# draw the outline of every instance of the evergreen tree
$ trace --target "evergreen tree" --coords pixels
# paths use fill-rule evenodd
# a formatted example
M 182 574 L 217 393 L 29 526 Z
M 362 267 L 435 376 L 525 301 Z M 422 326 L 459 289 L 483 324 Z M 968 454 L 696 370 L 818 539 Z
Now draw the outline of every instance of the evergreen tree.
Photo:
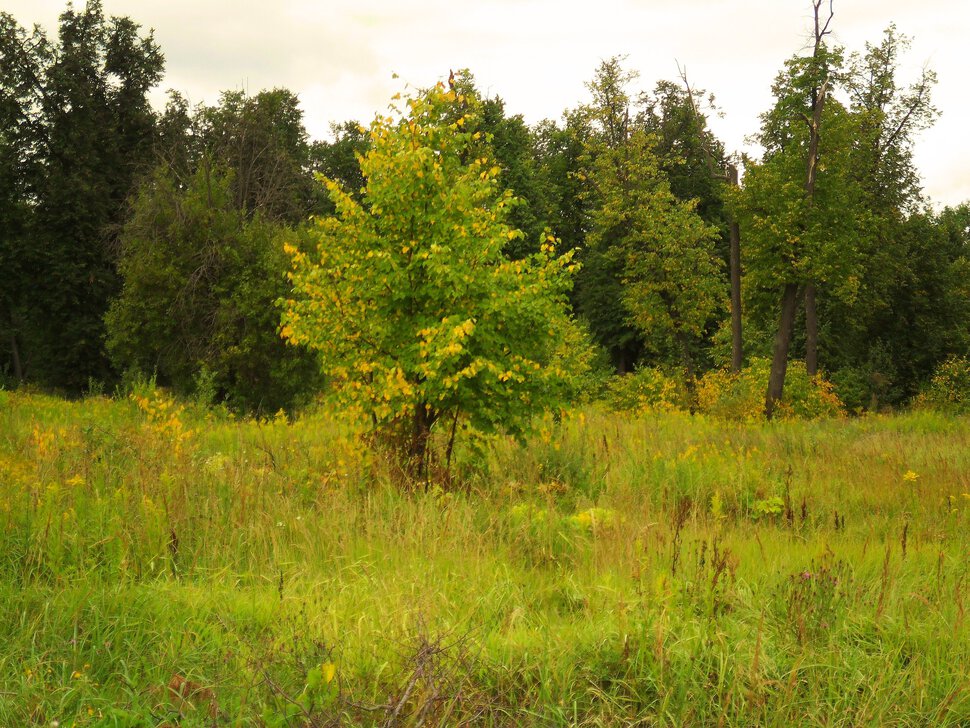
M 148 91 L 162 78 L 163 57 L 151 34 L 140 36 L 138 26 L 128 18 L 105 18 L 99 1 L 91 0 L 82 11 L 70 7 L 61 15 L 58 41 L 47 66 L 43 69 L 41 112 L 43 139 L 38 151 L 42 174 L 36 185 L 36 206 L 32 237 L 37 249 L 37 272 L 29 303 L 27 344 L 33 375 L 45 383 L 78 392 L 91 379 L 110 379 L 113 373 L 104 352 L 103 317 L 110 299 L 118 290 L 116 233 L 124 218 L 126 200 L 138 176 L 147 171 L 151 159 L 155 119 L 147 100 Z

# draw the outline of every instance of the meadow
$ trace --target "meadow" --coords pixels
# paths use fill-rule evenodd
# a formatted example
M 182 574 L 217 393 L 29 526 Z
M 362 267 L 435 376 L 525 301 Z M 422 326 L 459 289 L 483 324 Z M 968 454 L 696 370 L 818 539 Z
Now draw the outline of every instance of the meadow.
M 627 415 L 592 406 L 544 420 L 525 443 L 502 437 L 458 444 L 451 484 L 407 489 L 379 448 L 367 446 L 350 423 L 325 411 L 258 421 L 178 403 L 159 390 L 145 388 L 128 398 L 67 401 L 37 394 L 0 391 L 0 726 L 670 725 L 967 726 L 970 716 L 970 420 L 927 412 L 744 424 L 674 412 Z

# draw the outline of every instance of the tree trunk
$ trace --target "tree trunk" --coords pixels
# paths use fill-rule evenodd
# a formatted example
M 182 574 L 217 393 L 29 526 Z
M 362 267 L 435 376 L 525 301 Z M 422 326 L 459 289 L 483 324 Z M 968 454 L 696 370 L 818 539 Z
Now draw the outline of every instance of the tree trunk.
M 805 309 L 806 337 L 806 356 L 805 360 L 807 373 L 810 377 L 816 376 L 818 369 L 818 330 L 816 306 L 816 288 L 814 283 L 806 284 L 804 301 Z
M 732 356 L 732 371 L 736 373 L 740 371 L 743 365 L 742 310 L 741 303 L 741 273 L 740 250 L 740 234 L 738 222 L 732 216 L 729 220 L 729 236 L 730 248 L 729 255 L 731 298 Z M 737 168 L 732 164 L 727 167 L 728 184 L 736 188 L 739 184 Z
M 19 384 L 23 382 L 23 369 L 18 346 L 16 333 L 10 333 L 10 342 L 13 368 L 15 377 Z
M 409 474 L 417 480 L 423 481 L 427 479 L 428 470 L 427 465 L 429 440 L 434 419 L 428 406 L 421 404 L 417 404 L 412 421 L 412 429 L 409 441 L 407 445 L 407 466 Z
M 765 415 L 768 420 L 772 419 L 777 401 L 781 400 L 786 376 L 789 350 L 793 333 L 795 313 L 799 296 L 797 284 L 787 283 L 784 289 L 781 302 L 781 315 L 778 329 L 775 340 L 773 357 L 765 403 Z

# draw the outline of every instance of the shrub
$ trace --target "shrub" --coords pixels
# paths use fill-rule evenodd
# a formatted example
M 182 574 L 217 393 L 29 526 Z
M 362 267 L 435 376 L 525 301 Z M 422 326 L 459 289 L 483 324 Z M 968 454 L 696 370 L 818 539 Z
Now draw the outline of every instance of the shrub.
M 755 358 L 738 374 L 722 369 L 713 370 L 705 374 L 698 380 L 696 391 L 698 411 L 726 419 L 745 421 L 753 421 L 763 418 L 765 394 L 770 370 L 770 361 L 763 358 Z M 783 399 L 777 410 L 778 416 L 784 418 L 803 418 L 810 419 L 844 415 L 844 407 L 835 392 L 832 384 L 821 376 L 809 377 L 803 362 L 794 361 L 789 363 Z
M 658 368 L 648 367 L 640 367 L 634 373 L 612 377 L 607 384 L 606 393 L 606 401 L 614 411 L 640 413 L 664 411 L 665 412 L 687 409 L 688 401 L 687 388 L 682 380 L 667 374 Z
M 930 381 L 917 396 L 914 401 L 914 406 L 955 414 L 970 414 L 970 359 L 964 357 L 950 356 L 937 367 Z

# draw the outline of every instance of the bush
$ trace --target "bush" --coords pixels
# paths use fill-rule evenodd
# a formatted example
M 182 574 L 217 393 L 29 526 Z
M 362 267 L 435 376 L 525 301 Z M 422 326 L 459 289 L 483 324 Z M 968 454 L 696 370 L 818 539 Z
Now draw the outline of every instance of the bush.
M 665 412 L 687 409 L 689 399 L 686 386 L 682 380 L 667 374 L 658 368 L 648 367 L 641 367 L 631 374 L 615 376 L 607 383 L 606 400 L 611 409 L 615 411 L 636 413 L 657 412 Z
M 964 357 L 950 356 L 937 367 L 929 383 L 915 398 L 914 405 L 921 408 L 932 409 L 952 414 L 970 414 L 970 359 Z
M 870 408 L 875 396 L 873 377 L 873 373 L 870 369 L 861 367 L 844 367 L 832 372 L 831 381 L 837 395 L 844 404 L 848 411 L 858 414 Z
M 696 390 L 698 411 L 725 419 L 745 421 L 753 421 L 763 418 L 765 396 L 770 370 L 770 360 L 763 358 L 754 358 L 739 374 L 723 369 L 709 371 L 698 380 Z M 781 418 L 801 418 L 810 419 L 845 415 L 844 406 L 835 392 L 832 384 L 821 376 L 809 377 L 802 361 L 789 362 L 783 398 L 777 408 L 777 416 Z

